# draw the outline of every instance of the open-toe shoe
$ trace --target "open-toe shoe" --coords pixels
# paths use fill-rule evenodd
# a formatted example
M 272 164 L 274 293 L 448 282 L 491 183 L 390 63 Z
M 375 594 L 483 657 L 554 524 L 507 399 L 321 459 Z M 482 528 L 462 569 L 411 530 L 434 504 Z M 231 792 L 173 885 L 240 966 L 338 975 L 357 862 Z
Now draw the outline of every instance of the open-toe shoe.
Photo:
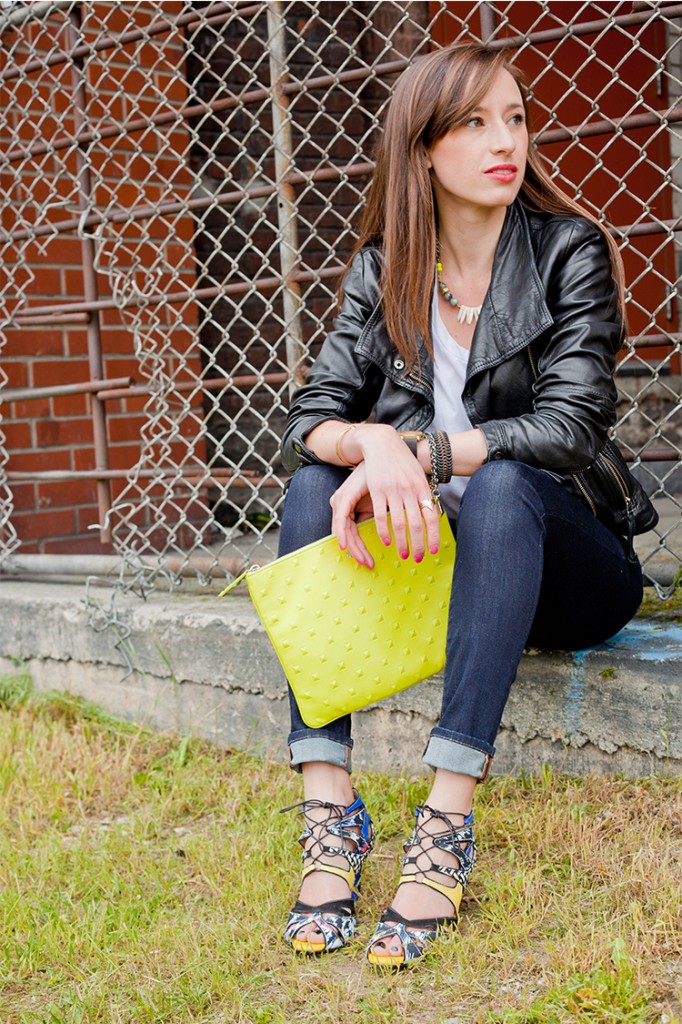
M 299 839 L 302 848 L 303 880 L 313 872 L 325 872 L 342 878 L 349 886 L 349 897 L 332 900 L 313 906 L 298 900 L 290 912 L 283 936 L 285 940 L 298 953 L 324 953 L 342 948 L 354 934 L 356 926 L 355 903 L 358 898 L 363 864 L 374 845 L 374 831 L 371 819 L 360 796 L 356 794 L 356 799 L 347 807 L 316 800 L 306 801 L 283 810 L 295 810 L 304 816 L 306 825 Z M 304 938 L 298 936 L 306 926 L 310 926 Z M 346 861 L 347 867 L 338 866 L 339 857 Z
M 452 913 L 443 917 L 407 919 L 391 906 L 384 913 L 367 947 L 367 959 L 374 966 L 400 967 L 420 959 L 440 929 L 452 927 L 457 923 L 459 906 L 476 859 L 476 850 L 473 827 L 473 812 L 465 816 L 442 812 L 425 804 L 415 809 L 415 830 L 404 846 L 405 855 L 402 859 L 403 871 L 399 886 L 414 884 L 424 885 L 444 895 L 452 906 Z M 430 854 L 435 850 L 441 850 L 457 859 L 457 867 L 437 863 Z M 461 826 L 455 826 L 450 819 L 455 816 L 463 818 Z M 434 829 L 434 819 L 444 827 Z M 391 939 L 396 952 L 391 952 Z

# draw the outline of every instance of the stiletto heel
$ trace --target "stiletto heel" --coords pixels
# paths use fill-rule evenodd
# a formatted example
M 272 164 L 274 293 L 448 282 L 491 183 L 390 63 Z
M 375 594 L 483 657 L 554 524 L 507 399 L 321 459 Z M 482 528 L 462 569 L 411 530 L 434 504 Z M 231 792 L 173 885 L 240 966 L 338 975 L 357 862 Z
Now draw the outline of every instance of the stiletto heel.
M 347 898 L 328 901 L 313 907 L 298 900 L 290 912 L 283 936 L 285 940 L 296 952 L 307 953 L 329 952 L 342 948 L 354 934 L 356 927 L 355 904 L 358 898 L 363 864 L 374 845 L 374 831 L 371 819 L 361 798 L 357 793 L 355 801 L 347 807 L 316 800 L 307 801 L 285 808 L 283 812 L 298 809 L 296 813 L 305 815 L 306 826 L 298 841 L 303 848 L 302 857 L 303 865 L 302 880 L 315 871 L 325 872 L 342 878 L 349 885 L 350 894 Z M 298 932 L 308 925 L 314 925 L 320 934 L 320 938 L 297 939 Z M 323 857 L 345 858 L 348 869 L 324 862 Z M 328 816 L 320 821 L 311 817 L 310 811 L 328 810 Z M 327 836 L 337 837 L 341 844 L 337 846 L 326 845 L 322 840 Z M 311 838 L 315 841 L 305 848 Z

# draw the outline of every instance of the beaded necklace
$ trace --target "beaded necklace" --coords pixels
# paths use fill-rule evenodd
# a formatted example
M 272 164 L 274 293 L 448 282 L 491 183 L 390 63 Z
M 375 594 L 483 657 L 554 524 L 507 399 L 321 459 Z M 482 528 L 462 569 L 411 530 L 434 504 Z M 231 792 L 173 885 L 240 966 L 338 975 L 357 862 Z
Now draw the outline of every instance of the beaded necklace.
M 470 324 L 477 321 L 483 305 L 473 306 L 468 306 L 461 303 L 452 293 L 442 278 L 442 265 L 440 253 L 440 244 L 437 240 L 437 258 L 436 262 L 438 289 L 446 301 L 454 308 L 458 306 L 459 310 L 457 318 L 459 323 L 465 323 Z

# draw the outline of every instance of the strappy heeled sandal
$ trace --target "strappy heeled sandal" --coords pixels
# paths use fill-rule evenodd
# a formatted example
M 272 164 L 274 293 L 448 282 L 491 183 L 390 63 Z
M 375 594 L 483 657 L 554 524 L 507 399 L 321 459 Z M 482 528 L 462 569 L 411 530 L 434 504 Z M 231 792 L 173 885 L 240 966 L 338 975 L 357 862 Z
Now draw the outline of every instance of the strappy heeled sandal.
M 372 965 L 398 967 L 422 958 L 427 947 L 436 937 L 440 929 L 452 927 L 457 923 L 459 906 L 476 859 L 476 849 L 473 827 L 473 812 L 463 818 L 463 825 L 457 828 L 446 814 L 425 804 L 415 809 L 416 822 L 413 834 L 404 845 L 405 856 L 401 859 L 404 871 L 398 886 L 409 884 L 425 885 L 447 897 L 453 908 L 453 914 L 445 917 L 407 920 L 392 907 L 388 908 L 381 918 L 367 947 L 367 959 Z M 453 855 L 460 865 L 456 868 L 436 863 L 429 855 L 429 848 L 435 848 Z M 400 954 L 381 953 L 374 948 L 379 941 L 395 938 L 401 942 L 402 950 Z M 426 824 L 436 818 L 446 826 L 441 832 L 426 832 Z M 449 885 L 428 877 L 428 873 L 435 873 L 449 879 Z M 417 860 L 426 857 L 429 867 L 418 867 Z M 420 850 L 416 855 L 410 855 L 410 850 Z
M 297 813 L 306 815 L 306 826 L 298 840 L 303 848 L 302 859 L 303 863 L 302 880 L 315 871 L 321 871 L 341 877 L 349 885 L 350 894 L 349 898 L 331 900 L 313 907 L 298 900 L 290 912 L 283 936 L 285 940 L 296 952 L 307 953 L 329 952 L 342 948 L 354 934 L 356 926 L 355 903 L 358 899 L 363 863 L 374 846 L 374 831 L 371 819 L 360 796 L 356 794 L 356 800 L 348 807 L 315 800 L 307 801 L 285 808 L 283 812 L 298 809 Z M 313 925 L 321 934 L 320 938 L 296 939 L 299 930 L 308 925 Z M 345 858 L 348 869 L 324 862 L 323 857 Z M 309 811 L 325 809 L 330 813 L 320 820 L 309 818 Z M 323 839 L 327 834 L 337 838 L 341 844 L 335 846 L 324 844 Z M 306 848 L 311 836 L 314 841 Z M 348 848 L 345 841 L 353 845 Z

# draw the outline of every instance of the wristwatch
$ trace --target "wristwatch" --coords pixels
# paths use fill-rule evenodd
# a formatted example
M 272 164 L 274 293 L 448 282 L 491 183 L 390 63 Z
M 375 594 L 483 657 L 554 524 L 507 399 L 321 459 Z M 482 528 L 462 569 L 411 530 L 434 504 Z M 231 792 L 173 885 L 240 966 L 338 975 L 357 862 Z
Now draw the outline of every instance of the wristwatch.
M 425 433 L 421 431 L 406 431 L 404 432 L 400 432 L 400 436 L 416 459 L 417 456 L 417 446 L 419 441 L 427 439 Z

